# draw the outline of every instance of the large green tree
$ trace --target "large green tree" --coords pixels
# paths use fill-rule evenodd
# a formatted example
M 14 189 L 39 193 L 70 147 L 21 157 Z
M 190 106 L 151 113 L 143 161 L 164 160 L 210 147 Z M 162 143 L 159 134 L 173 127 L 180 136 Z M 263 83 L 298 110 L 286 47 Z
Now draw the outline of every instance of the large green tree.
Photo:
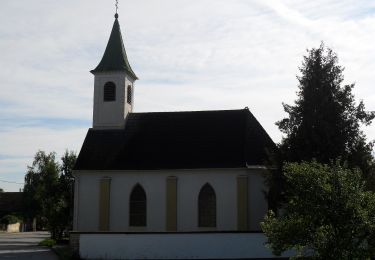
M 268 239 L 267 243 L 276 255 L 280 255 L 281 253 L 290 249 L 294 249 L 302 255 L 308 255 L 316 259 L 367 259 L 375 255 L 375 193 L 365 190 L 365 183 L 359 170 L 351 170 L 337 163 L 332 165 L 325 165 L 314 162 L 287 163 L 284 168 L 284 175 L 286 179 L 286 201 L 281 214 L 277 217 L 271 211 L 261 224 L 262 228 Z
M 66 151 L 61 160 L 62 161 L 60 178 L 59 181 L 60 191 L 63 197 L 64 201 L 64 206 L 62 210 L 62 216 L 64 219 L 65 226 L 71 230 L 73 226 L 73 216 L 74 200 L 73 202 L 74 196 L 74 183 L 73 168 L 75 164 L 77 157 L 75 153 L 71 151 L 70 152 Z
M 300 74 L 297 78 L 299 83 L 297 95 L 297 99 L 293 105 L 283 104 L 284 110 L 289 116 L 276 123 L 281 131 L 286 135 L 280 144 L 283 160 L 295 162 L 316 160 L 323 163 L 327 163 L 331 160 L 339 157 L 343 160 L 348 161 L 350 167 L 359 167 L 367 177 L 373 169 L 375 163 L 372 154 L 373 143 L 368 143 L 364 134 L 360 129 L 361 125 L 369 125 L 375 116 L 375 112 L 366 112 L 362 100 L 357 105 L 352 91 L 355 84 L 344 85 L 343 67 L 338 64 L 338 58 L 336 54 L 322 43 L 319 48 L 308 50 L 300 69 Z
M 51 233 L 52 238 L 57 239 L 61 238 L 64 230 L 71 228 L 72 218 L 73 196 L 73 185 L 74 179 L 72 175 L 72 171 L 76 158 L 74 152 L 66 152 L 62 158 L 62 164 L 59 164 L 56 159 L 56 154 L 52 152 L 48 154 L 42 151 L 38 151 L 35 156 L 32 165 L 28 167 L 28 171 L 25 177 L 24 197 L 26 208 L 26 216 L 29 218 L 37 218 L 46 221 L 47 227 Z
M 51 199 L 54 198 L 55 194 L 56 187 L 58 186 L 59 170 L 59 166 L 56 161 L 56 157 L 55 153 L 51 153 L 47 154 L 43 151 L 39 151 L 34 155 L 34 160 L 31 166 L 29 166 L 25 177 L 24 191 L 25 211 L 26 217 L 31 218 L 37 218 L 42 219 L 46 216 L 46 212 L 51 205 Z

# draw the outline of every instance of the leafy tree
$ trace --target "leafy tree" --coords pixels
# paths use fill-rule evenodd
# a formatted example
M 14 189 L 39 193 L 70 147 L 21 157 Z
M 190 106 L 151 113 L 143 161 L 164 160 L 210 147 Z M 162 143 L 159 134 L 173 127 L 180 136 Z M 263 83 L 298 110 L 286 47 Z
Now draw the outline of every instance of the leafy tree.
M 3 192 L 5 191 L 1 188 L 0 189 L 0 193 Z
M 14 224 L 22 221 L 18 216 L 14 215 L 9 214 L 11 215 L 7 215 L 3 216 L 0 220 L 0 223 L 3 224 L 7 225 L 10 224 Z
M 54 195 L 54 189 L 56 188 L 58 180 L 58 171 L 59 173 L 58 165 L 55 159 L 55 153 L 46 154 L 46 153 L 42 151 L 38 151 L 34 157 L 34 162 L 33 160 L 32 166 L 28 166 L 28 170 L 25 176 L 24 195 L 24 199 L 26 207 L 25 212 L 27 217 L 31 218 L 43 216 L 47 205 L 46 200 L 52 197 L 49 195 Z
M 358 167 L 368 176 L 373 171 L 375 163 L 372 155 L 373 143 L 367 143 L 365 135 L 360 129 L 360 125 L 370 125 L 372 120 L 375 116 L 375 112 L 366 112 L 362 101 L 357 105 L 352 91 L 355 84 L 343 85 L 344 78 L 343 74 L 344 68 L 338 65 L 338 58 L 336 54 L 322 43 L 319 48 L 308 50 L 308 54 L 304 58 L 300 71 L 301 75 L 297 77 L 299 84 L 298 97 L 294 105 L 283 104 L 284 110 L 289 116 L 276 123 L 280 129 L 286 136 L 282 141 L 280 146 L 284 161 L 290 161 L 295 162 L 316 160 L 322 163 L 328 163 L 333 159 L 340 158 L 348 161 L 350 167 Z
M 25 177 L 24 196 L 26 207 L 26 216 L 30 218 L 38 217 L 40 219 L 45 219 L 47 227 L 51 233 L 52 238 L 57 239 L 61 238 L 64 230 L 68 228 L 71 224 L 72 192 L 73 181 L 72 171 L 75 161 L 75 155 L 71 152 L 66 152 L 62 159 L 62 166 L 56 160 L 56 155 L 54 152 L 47 154 L 42 151 L 36 153 L 32 166 L 28 166 L 28 171 Z
M 365 190 L 365 183 L 359 170 L 349 170 L 346 166 L 342 166 L 338 163 L 330 166 L 314 162 L 287 163 L 284 168 L 287 189 L 286 198 L 286 204 L 281 215 L 276 218 L 272 210 L 261 224 L 263 230 L 268 238 L 267 243 L 276 255 L 293 248 L 301 255 L 309 255 L 317 259 L 367 259 L 375 254 L 375 193 Z
M 77 157 L 75 153 L 71 151 L 69 153 L 67 150 L 61 159 L 62 163 L 60 179 L 59 180 L 60 186 L 60 190 L 62 194 L 65 204 L 62 212 L 66 228 L 67 226 L 71 230 L 73 226 L 73 216 L 74 200 L 73 202 L 74 194 L 74 183 L 73 168 L 75 164 Z

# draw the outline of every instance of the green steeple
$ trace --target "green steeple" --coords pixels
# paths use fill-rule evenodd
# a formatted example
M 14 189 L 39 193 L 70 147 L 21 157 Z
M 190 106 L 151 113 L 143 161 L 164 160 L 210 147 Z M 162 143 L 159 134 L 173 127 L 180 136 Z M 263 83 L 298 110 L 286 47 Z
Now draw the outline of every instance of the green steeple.
M 121 71 L 124 71 L 131 75 L 134 79 L 138 79 L 131 67 L 128 61 L 127 57 L 122 38 L 120 27 L 118 20 L 118 16 L 116 13 L 115 19 L 109 40 L 106 47 L 105 52 L 99 64 L 95 69 L 91 71 L 94 75 L 97 72 Z

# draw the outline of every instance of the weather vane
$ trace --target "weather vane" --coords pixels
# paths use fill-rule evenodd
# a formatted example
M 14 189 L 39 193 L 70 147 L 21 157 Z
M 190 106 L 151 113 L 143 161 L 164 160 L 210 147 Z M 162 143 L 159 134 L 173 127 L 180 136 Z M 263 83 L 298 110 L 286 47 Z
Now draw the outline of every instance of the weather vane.
M 116 9 L 115 18 L 118 18 L 118 0 L 116 0 L 115 7 Z

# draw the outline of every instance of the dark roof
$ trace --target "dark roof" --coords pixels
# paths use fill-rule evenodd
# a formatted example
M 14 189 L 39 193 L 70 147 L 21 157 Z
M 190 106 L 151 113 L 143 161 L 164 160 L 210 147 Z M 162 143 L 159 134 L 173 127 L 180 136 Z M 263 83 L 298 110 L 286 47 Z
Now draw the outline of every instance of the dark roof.
M 124 170 L 181 169 L 206 168 L 229 168 L 246 167 L 246 165 L 265 165 L 268 161 L 270 153 L 276 151 L 276 146 L 266 132 L 248 109 L 241 110 L 204 111 L 188 112 L 165 112 L 143 113 L 129 113 L 124 129 L 105 130 L 89 129 L 75 166 L 75 170 Z
M 0 192 L 0 217 L 7 214 L 15 213 L 19 213 L 23 211 L 23 192 Z
M 131 67 L 128 60 L 123 42 L 119 23 L 117 17 L 114 22 L 110 37 L 106 47 L 105 52 L 99 64 L 95 69 L 90 72 L 94 73 L 98 72 L 119 71 L 124 71 L 130 74 L 134 79 L 138 79 Z

